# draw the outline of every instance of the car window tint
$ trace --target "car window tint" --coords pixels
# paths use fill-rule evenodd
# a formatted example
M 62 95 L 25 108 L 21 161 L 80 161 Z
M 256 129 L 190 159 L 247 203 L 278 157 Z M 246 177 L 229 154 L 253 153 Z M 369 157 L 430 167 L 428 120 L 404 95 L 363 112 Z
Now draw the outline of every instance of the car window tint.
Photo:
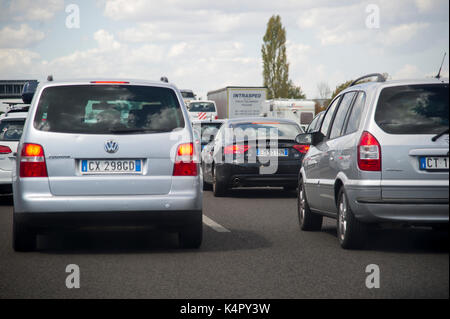
M 325 136 L 327 136 L 329 127 L 331 121 L 336 108 L 340 101 L 341 97 L 337 97 L 328 108 L 323 120 L 320 132 Z
M 342 132 L 345 119 L 350 106 L 354 96 L 355 96 L 355 92 L 349 92 L 344 95 L 337 111 L 333 122 L 331 131 L 330 135 L 330 139 L 332 139 L 341 136 L 341 132 Z
M 352 108 L 351 111 L 348 122 L 345 132 L 345 134 L 350 134 L 356 132 L 358 129 L 361 121 L 362 111 L 363 111 L 366 99 L 366 96 L 364 92 L 359 92 L 358 96 L 356 98 Z
M 437 134 L 445 130 L 449 125 L 449 84 L 428 84 L 426 85 L 410 85 L 391 87 L 385 88 L 381 91 L 375 115 L 375 120 L 382 130 L 391 134 Z
M 319 116 L 316 116 L 313 120 L 308 127 L 306 131 L 308 133 L 313 132 L 316 127 L 318 122 Z
M 216 112 L 216 110 L 214 104 L 209 102 L 191 102 L 189 105 L 189 111 L 192 112 Z
M 49 87 L 43 90 L 34 120 L 34 125 L 37 130 L 56 132 L 84 134 L 106 134 L 117 133 L 124 134 L 128 132 L 133 134 L 146 133 L 168 132 L 184 127 L 184 118 L 175 93 L 172 89 L 146 86 L 118 85 L 73 85 L 69 86 L 61 86 Z
M 5 120 L 5 119 L 0 122 L 0 141 L 19 141 L 22 135 L 25 119 L 23 119 Z

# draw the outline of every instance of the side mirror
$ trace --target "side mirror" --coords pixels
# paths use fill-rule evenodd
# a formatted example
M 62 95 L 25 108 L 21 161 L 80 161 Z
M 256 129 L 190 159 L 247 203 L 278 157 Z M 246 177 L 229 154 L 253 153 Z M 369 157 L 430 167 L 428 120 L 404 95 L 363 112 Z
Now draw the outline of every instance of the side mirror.
M 296 136 L 295 141 L 297 144 L 304 145 L 312 145 L 314 146 L 320 143 L 323 139 L 323 135 L 319 132 L 314 132 L 310 133 L 303 133 Z

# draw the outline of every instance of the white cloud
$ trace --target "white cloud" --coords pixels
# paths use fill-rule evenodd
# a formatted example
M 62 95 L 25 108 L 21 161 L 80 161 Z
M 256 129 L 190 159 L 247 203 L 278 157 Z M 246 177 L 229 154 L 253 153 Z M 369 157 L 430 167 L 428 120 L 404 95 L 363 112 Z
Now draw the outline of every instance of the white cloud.
M 171 47 L 168 54 L 169 57 L 175 57 L 181 55 L 187 47 L 189 45 L 185 42 L 181 42 L 181 43 L 176 44 Z
M 411 23 L 409 24 L 403 24 L 390 28 L 387 33 L 381 35 L 380 42 L 388 46 L 397 46 L 402 45 L 410 41 L 416 37 L 418 33 L 428 28 L 430 24 L 426 23 Z
M 12 15 L 14 20 L 19 21 L 44 21 L 49 20 L 54 17 L 57 11 L 63 10 L 64 4 L 64 0 L 35 0 L 31 1 L 27 0 L 12 0 L 7 10 Z
M 46 36 L 43 32 L 33 29 L 26 24 L 21 24 L 17 29 L 9 26 L 5 26 L 4 28 L 0 29 L 0 47 L 5 48 L 22 48 L 27 47 L 33 44 L 42 40 Z
M 404 66 L 393 75 L 392 74 L 392 79 L 396 80 L 399 79 L 407 79 L 418 78 L 423 76 L 417 66 L 409 64 L 405 64 Z
M 143 42 L 147 42 L 163 40 L 170 40 L 173 36 L 168 32 L 164 32 L 156 25 L 152 23 L 140 23 L 135 27 L 128 28 L 118 33 L 118 37 L 122 40 L 128 42 L 132 42 L 136 43 Z
M 31 70 L 39 60 L 40 56 L 36 53 L 29 50 L 19 49 L 0 49 L 0 74 L 15 78 L 24 76 L 25 74 L 25 78 L 29 76 Z

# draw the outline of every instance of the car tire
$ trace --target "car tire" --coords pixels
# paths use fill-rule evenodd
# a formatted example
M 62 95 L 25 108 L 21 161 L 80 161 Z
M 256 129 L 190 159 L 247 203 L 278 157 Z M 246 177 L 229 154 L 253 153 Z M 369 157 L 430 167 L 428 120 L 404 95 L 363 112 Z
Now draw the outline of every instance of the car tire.
M 202 217 L 200 216 L 199 220 L 188 224 L 181 229 L 178 234 L 179 236 L 179 242 L 180 248 L 187 249 L 197 249 L 201 246 L 203 235 L 203 228 Z
M 337 234 L 339 242 L 342 248 L 347 249 L 360 249 L 364 247 L 367 241 L 368 228 L 367 225 L 357 220 L 351 210 L 348 200 L 347 196 L 343 187 L 339 190 L 338 196 L 337 207 L 338 211 L 337 226 Z
M 204 182 L 203 183 L 203 190 L 206 191 L 211 191 L 213 187 L 212 186 L 211 184 Z
M 321 230 L 322 225 L 323 221 L 323 216 L 312 212 L 307 201 L 306 196 L 304 185 L 302 179 L 299 184 L 298 191 L 298 217 L 300 229 L 304 231 L 316 231 Z
M 13 218 L 13 237 L 12 242 L 14 251 L 19 252 L 28 252 L 36 250 L 37 240 L 37 234 L 26 226 L 18 222 L 14 216 Z
M 215 197 L 221 197 L 225 196 L 227 191 L 227 187 L 226 183 L 223 182 L 218 180 L 215 167 L 214 166 L 213 177 L 213 186 L 212 184 L 213 192 Z

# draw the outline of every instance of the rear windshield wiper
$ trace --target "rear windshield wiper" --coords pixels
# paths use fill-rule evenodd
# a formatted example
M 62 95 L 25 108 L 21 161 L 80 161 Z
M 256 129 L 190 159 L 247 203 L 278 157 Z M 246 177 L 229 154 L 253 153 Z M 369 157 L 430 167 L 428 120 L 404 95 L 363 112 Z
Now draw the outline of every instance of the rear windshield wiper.
M 432 141 L 435 142 L 437 140 L 442 136 L 448 133 L 449 133 L 449 128 L 446 129 L 440 133 L 436 135 L 432 138 Z

